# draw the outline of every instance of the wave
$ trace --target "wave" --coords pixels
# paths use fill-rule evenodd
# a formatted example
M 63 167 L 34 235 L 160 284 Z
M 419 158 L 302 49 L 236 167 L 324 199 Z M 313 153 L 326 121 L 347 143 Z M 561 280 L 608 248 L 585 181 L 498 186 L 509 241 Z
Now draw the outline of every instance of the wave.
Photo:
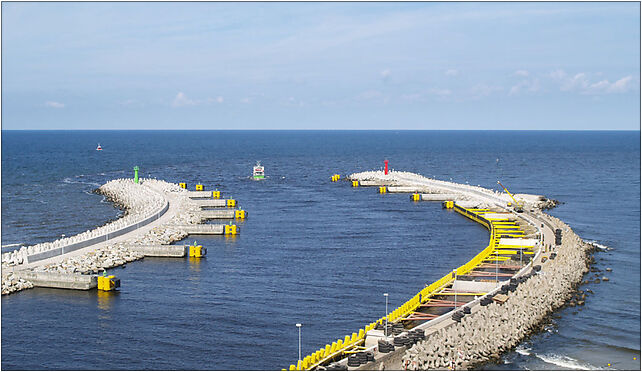
M 601 244 L 594 240 L 585 240 L 585 242 L 593 245 L 601 249 L 606 250 L 612 250 L 608 246 Z
M 12 244 L 2 245 L 1 248 L 5 248 L 19 246 L 23 245 L 23 243 L 14 243 Z
M 579 370 L 594 370 L 599 368 L 588 364 L 582 363 L 575 359 L 568 356 L 553 354 L 545 354 L 541 355 L 537 354 L 528 354 L 533 355 L 546 363 L 555 365 L 556 366 L 568 369 Z

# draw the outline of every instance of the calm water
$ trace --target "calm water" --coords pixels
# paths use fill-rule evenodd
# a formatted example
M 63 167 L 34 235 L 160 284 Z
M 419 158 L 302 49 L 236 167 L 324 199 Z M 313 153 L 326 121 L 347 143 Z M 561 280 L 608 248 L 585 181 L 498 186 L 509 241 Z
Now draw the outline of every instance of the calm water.
M 198 182 L 234 197 L 249 214 L 236 238 L 196 237 L 208 250 L 207 258 L 196 262 L 182 259 L 145 259 L 114 271 L 123 284 L 119 293 L 107 293 L 38 289 L 2 297 L 2 369 L 196 369 L 281 369 L 296 361 L 298 333 L 294 323 L 302 322 L 302 348 L 305 355 L 384 315 L 384 292 L 390 293 L 390 308 L 395 308 L 427 284 L 469 259 L 487 244 L 488 231 L 458 215 L 441 209 L 438 203 L 411 203 L 406 195 L 378 195 L 373 188 L 352 189 L 347 183 L 329 183 L 330 174 L 379 169 L 387 157 L 392 168 L 493 188 L 499 178 L 511 191 L 542 194 L 566 203 L 550 212 L 570 224 L 582 238 L 601 242 L 614 250 L 596 254 L 599 268 L 613 267 L 609 282 L 584 286 L 593 290 L 584 307 L 561 310 L 545 332 L 534 336 L 504 357 L 504 365 L 486 365 L 485 369 L 536 369 L 595 368 L 640 369 L 640 132 L 288 132 L 81 131 L 21 132 L 2 131 L 2 251 L 12 250 L 11 244 L 33 244 L 84 231 L 117 217 L 121 212 L 90 191 L 111 178 L 132 176 L 132 166 L 139 165 L 142 175 L 193 185 Z M 248 180 L 255 160 L 262 160 L 269 178 L 262 182 Z M 94 151 L 99 142 L 105 151 Z

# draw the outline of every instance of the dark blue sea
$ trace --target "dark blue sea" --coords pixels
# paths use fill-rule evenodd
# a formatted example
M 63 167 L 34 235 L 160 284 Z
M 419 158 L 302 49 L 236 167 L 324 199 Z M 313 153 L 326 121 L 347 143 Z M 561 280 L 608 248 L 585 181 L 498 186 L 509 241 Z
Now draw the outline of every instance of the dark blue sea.
M 112 178 L 133 177 L 133 166 L 140 166 L 142 176 L 187 183 L 191 190 L 197 182 L 236 199 L 249 214 L 238 237 L 190 237 L 209 249 L 207 258 L 200 260 L 147 258 L 113 270 L 123 285 L 117 293 L 34 289 L 2 297 L 1 367 L 5 370 L 280 370 L 297 361 L 297 323 L 302 323 L 302 350 L 305 356 L 385 315 L 384 291 L 390 294 L 390 309 L 398 306 L 429 283 L 467 261 L 488 244 L 488 231 L 459 215 L 442 209 L 438 203 L 411 203 L 407 195 L 379 195 L 374 188 L 353 188 L 346 182 L 331 183 L 329 176 L 382 168 L 385 158 L 393 169 L 495 189 L 498 179 L 513 192 L 541 194 L 564 203 L 549 212 L 569 224 L 581 237 L 608 246 L 612 250 L 595 254 L 598 269 L 612 268 L 609 281 L 580 287 L 593 290 L 584 307 L 566 308 L 556 313 L 543 332 L 532 336 L 515 350 L 504 355 L 502 364 L 486 364 L 483 369 L 640 369 L 640 132 L 394 131 L 2 131 L 2 251 L 83 232 L 118 217 L 122 212 L 91 191 Z M 260 183 L 250 180 L 252 167 L 259 159 L 265 167 L 268 178 Z M 94 151 L 99 142 L 105 151 Z

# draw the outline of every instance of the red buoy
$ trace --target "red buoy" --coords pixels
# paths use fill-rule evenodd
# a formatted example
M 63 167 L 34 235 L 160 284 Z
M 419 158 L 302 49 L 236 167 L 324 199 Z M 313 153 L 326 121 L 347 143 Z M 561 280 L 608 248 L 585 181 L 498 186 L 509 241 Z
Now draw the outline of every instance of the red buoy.
M 385 166 L 385 175 L 389 174 L 388 173 L 388 160 L 384 160 Z

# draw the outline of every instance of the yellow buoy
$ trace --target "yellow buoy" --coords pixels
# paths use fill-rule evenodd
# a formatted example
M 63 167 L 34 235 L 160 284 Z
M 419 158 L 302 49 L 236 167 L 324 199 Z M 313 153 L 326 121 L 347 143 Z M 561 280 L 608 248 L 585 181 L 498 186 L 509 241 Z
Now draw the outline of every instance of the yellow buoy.
M 179 187 L 183 189 L 186 189 L 186 183 L 179 183 Z
M 203 186 L 202 184 L 198 184 L 196 185 L 195 186 L 195 190 L 198 191 L 203 191 Z
M 357 180 L 353 180 L 352 183 L 352 187 L 358 187 L 359 185 L 359 181 Z
M 379 193 L 382 194 L 386 194 L 387 190 L 386 186 L 380 186 L 379 189 Z
M 238 219 L 245 219 L 246 215 L 246 212 L 243 210 L 236 210 L 235 213 L 235 218 Z
M 226 204 L 228 208 L 229 207 L 235 207 L 236 205 L 236 200 L 232 199 L 228 199 Z
M 224 234 L 227 235 L 235 235 L 237 234 L 239 230 L 236 225 L 225 225 L 224 228 Z
M 412 201 L 420 201 L 421 197 L 420 194 L 416 193 L 414 195 L 413 193 L 411 197 Z
M 217 190 L 218 191 L 212 191 L 212 195 L 213 199 L 220 199 L 221 193 L 221 192 Z

